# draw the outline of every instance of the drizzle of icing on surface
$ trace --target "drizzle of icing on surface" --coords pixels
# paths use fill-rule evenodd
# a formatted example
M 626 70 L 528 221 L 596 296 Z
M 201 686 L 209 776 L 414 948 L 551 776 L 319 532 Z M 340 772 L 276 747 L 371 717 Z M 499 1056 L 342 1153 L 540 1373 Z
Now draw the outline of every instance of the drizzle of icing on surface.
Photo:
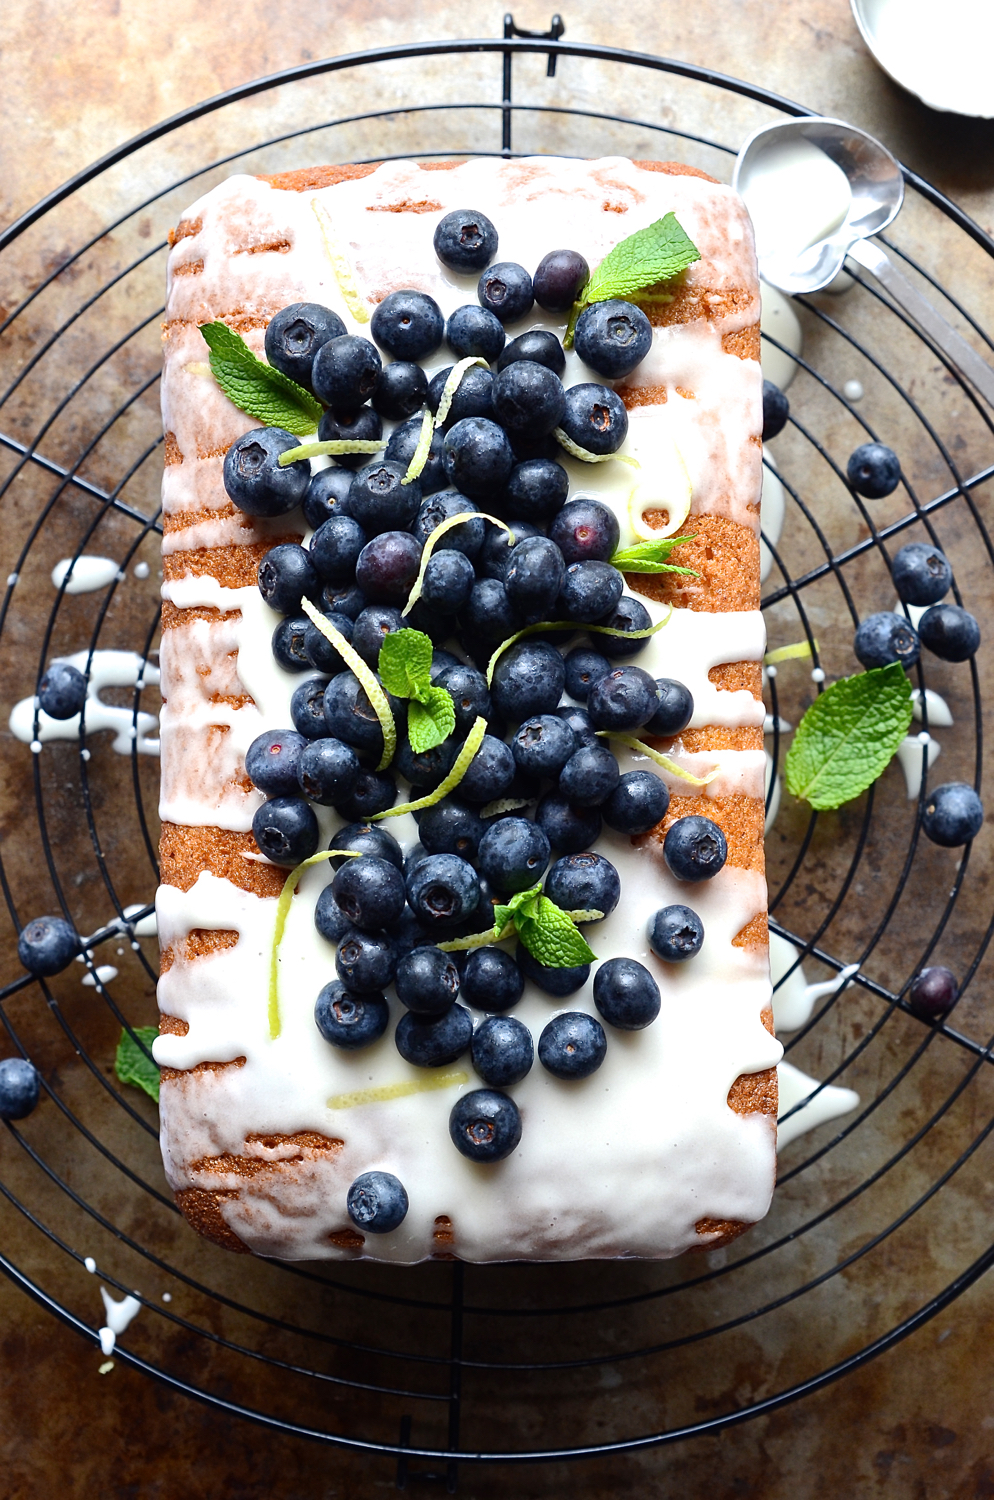
M 852 1112 L 860 1105 L 860 1095 L 853 1090 L 833 1085 L 822 1085 L 789 1063 L 781 1062 L 778 1067 L 779 1103 L 778 1114 L 781 1119 L 798 1105 L 802 1106 L 777 1128 L 777 1150 L 781 1150 L 798 1137 L 822 1124 Z
M 53 568 L 51 576 L 53 586 L 57 589 L 63 586 L 65 594 L 74 595 L 95 591 L 105 587 L 122 576 L 118 565 L 114 560 L 92 555 L 83 554 L 73 558 L 62 559 Z
M 113 1353 L 117 1337 L 125 1332 L 133 1319 L 141 1309 L 142 1304 L 135 1296 L 127 1295 L 120 1301 L 111 1296 L 107 1289 L 101 1285 L 100 1290 L 105 1309 L 106 1324 L 98 1331 L 102 1353 L 107 1357 Z
M 85 717 L 86 736 L 105 729 L 114 731 L 113 750 L 129 756 L 135 746 L 141 754 L 159 755 L 159 740 L 151 737 L 159 722 L 154 715 L 140 710 L 136 716 L 130 708 L 106 703 L 100 696 L 101 690 L 110 687 L 134 687 L 140 682 L 149 687 L 159 684 L 159 670 L 136 653 L 116 650 L 83 651 L 53 659 L 73 666 L 85 674 L 89 670 L 85 713 L 66 720 L 54 720 L 37 707 L 34 696 L 20 700 L 10 712 L 9 727 L 16 738 L 26 744 L 42 743 L 54 740 L 77 740 L 80 736 L 81 718 Z M 39 724 L 35 733 L 35 714 Z

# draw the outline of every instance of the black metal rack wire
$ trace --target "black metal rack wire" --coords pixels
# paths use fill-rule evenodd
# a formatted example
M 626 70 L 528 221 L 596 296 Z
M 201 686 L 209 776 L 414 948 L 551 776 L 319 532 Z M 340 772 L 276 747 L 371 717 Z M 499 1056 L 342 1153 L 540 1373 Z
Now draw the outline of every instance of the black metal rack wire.
M 111 1287 L 168 1286 L 170 1302 L 151 1294 L 115 1357 L 222 1413 L 395 1461 L 398 1488 L 434 1481 L 455 1493 L 459 1463 L 533 1461 L 622 1453 L 715 1431 L 778 1408 L 854 1370 L 937 1315 L 994 1263 L 990 1226 L 965 1210 L 994 1125 L 994 1048 L 984 961 L 992 931 L 983 852 L 936 851 L 920 839 L 927 761 L 915 801 L 905 803 L 896 769 L 857 804 L 832 817 L 783 808 L 769 846 L 772 928 L 831 975 L 858 958 L 856 980 L 825 1000 L 786 1048 L 819 1072 L 807 1103 L 842 1077 L 859 1087 L 859 1109 L 788 1155 L 769 1220 L 725 1251 L 666 1265 L 331 1267 L 241 1262 L 201 1244 L 181 1226 L 156 1165 L 154 1113 L 110 1073 L 106 1020 L 131 1031 L 157 966 L 135 934 L 155 885 L 154 772 L 137 748 L 138 713 L 155 699 L 140 676 L 128 699 L 135 731 L 128 760 L 84 729 L 76 746 L 7 745 L 9 764 L 30 765 L 31 792 L 0 851 L 0 878 L 13 932 L 34 914 L 21 895 L 28 869 L 44 868 L 59 907 L 74 920 L 93 912 L 85 962 L 92 1001 L 78 1005 L 77 972 L 51 983 L 12 973 L 0 996 L 9 1047 L 45 1060 L 43 1108 L 6 1132 L 0 1152 L 4 1274 L 71 1328 L 95 1343 L 94 1286 L 82 1270 L 89 1244 L 102 1246 L 100 1278 Z M 156 337 L 167 225 L 227 168 L 274 171 L 310 160 L 512 154 L 512 129 L 534 154 L 568 139 L 583 154 L 683 154 L 725 176 L 735 148 L 703 127 L 734 114 L 733 129 L 806 109 L 756 86 L 670 59 L 565 41 L 559 15 L 544 34 L 524 31 L 507 15 L 502 38 L 403 45 L 308 63 L 227 91 L 144 132 L 81 172 L 0 233 L 0 273 L 23 290 L 0 322 L 0 491 L 14 560 L 0 609 L 5 704 L 31 693 L 52 654 L 125 645 L 146 662 L 155 652 L 159 453 Z M 789 512 L 764 603 L 775 639 L 801 635 L 809 658 L 769 678 L 773 791 L 783 758 L 783 712 L 797 717 L 825 677 L 852 671 L 851 629 L 862 613 L 886 607 L 891 545 L 926 535 L 955 561 L 957 598 L 984 609 L 994 559 L 983 490 L 994 477 L 993 416 L 901 311 L 861 276 L 845 299 L 804 298 L 808 353 L 798 363 L 792 420 L 775 453 Z M 994 241 L 931 185 L 905 170 L 913 203 L 886 242 L 960 326 L 994 350 L 974 304 Z M 918 665 L 918 687 L 938 686 L 956 707 L 957 724 L 942 736 L 951 772 L 980 786 L 983 764 L 981 671 Z M 900 491 L 886 504 L 861 501 L 843 479 L 848 448 L 879 435 L 908 455 Z M 904 998 L 915 971 L 942 955 L 959 972 L 963 994 L 954 1018 L 922 1024 Z M 119 560 L 117 579 L 80 604 L 60 584 L 49 609 L 46 574 L 58 552 L 77 560 L 95 546 Z M 955 250 L 962 276 L 955 299 L 903 231 L 918 211 Z M 423 69 L 441 57 L 481 92 L 473 98 L 425 99 Z M 889 1300 L 876 1294 L 881 1268 L 919 1250 L 907 1292 Z M 867 380 L 874 426 L 841 387 L 847 368 Z M 129 998 L 97 967 L 116 943 Z M 325 114 L 334 80 L 364 108 Z M 744 1390 L 720 1371 L 744 1364 L 758 1372 Z M 280 128 L 260 140 L 249 99 Z M 550 96 L 529 59 L 546 59 Z M 153 586 L 136 589 L 136 560 Z M 28 1248 L 11 1257 L 8 1231 Z

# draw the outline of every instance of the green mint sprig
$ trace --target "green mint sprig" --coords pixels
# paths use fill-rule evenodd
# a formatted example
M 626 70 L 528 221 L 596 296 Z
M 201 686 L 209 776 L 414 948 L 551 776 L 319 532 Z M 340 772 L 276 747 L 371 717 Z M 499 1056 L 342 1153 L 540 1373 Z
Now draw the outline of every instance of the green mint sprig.
M 300 436 L 315 432 L 325 409 L 316 398 L 290 378 L 258 358 L 239 335 L 222 322 L 215 321 L 201 326 L 201 331 L 210 351 L 210 369 L 219 387 L 234 405 L 269 426 L 277 426 Z
M 832 810 L 862 794 L 883 772 L 905 737 L 913 712 L 911 686 L 902 666 L 897 662 L 840 680 L 827 688 L 805 712 L 784 763 L 787 789 L 817 810 Z
M 115 1056 L 115 1074 L 120 1082 L 140 1088 L 158 1103 L 160 1090 L 160 1069 L 146 1054 L 127 1031 L 122 1029 Z M 159 1033 L 157 1026 L 133 1027 L 134 1034 L 144 1046 L 150 1050 L 153 1042 Z
M 611 564 L 623 572 L 652 574 L 673 573 L 695 577 L 700 576 L 697 570 L 670 564 L 666 560 L 677 545 L 693 540 L 694 536 L 677 536 L 643 541 L 630 547 L 618 550 L 610 559 Z
M 387 691 L 396 697 L 410 700 L 408 715 L 408 737 L 414 753 L 420 754 L 442 743 L 453 731 L 456 722 L 453 699 L 446 689 L 433 686 L 430 680 L 432 646 L 429 637 L 415 629 L 401 629 L 386 636 L 381 647 L 378 665 L 380 678 Z
M 616 299 L 629 300 L 662 282 L 669 281 L 702 257 L 681 226 L 674 213 L 670 213 L 619 242 L 593 271 L 572 310 L 564 342 L 567 348 L 571 347 L 576 320 L 585 307 L 594 302 Z
M 600 919 L 604 914 L 593 910 L 574 913 L 565 912 L 543 894 L 539 884 L 530 889 L 514 894 L 506 904 L 494 905 L 494 927 L 481 933 L 439 944 L 444 951 L 456 951 L 505 940 L 516 933 L 523 945 L 540 964 L 551 968 L 573 967 L 596 961 L 596 957 L 577 928 L 577 920 L 591 921 Z

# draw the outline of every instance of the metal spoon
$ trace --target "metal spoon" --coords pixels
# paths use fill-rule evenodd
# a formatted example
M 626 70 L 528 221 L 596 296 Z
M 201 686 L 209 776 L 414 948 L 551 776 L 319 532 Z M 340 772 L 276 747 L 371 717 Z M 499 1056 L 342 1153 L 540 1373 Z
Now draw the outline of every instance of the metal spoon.
M 755 183 L 763 154 L 774 146 L 804 140 L 822 150 L 845 174 L 851 190 L 851 204 L 844 220 L 833 232 L 797 254 L 765 253 L 760 260 L 761 279 L 789 294 L 814 291 L 825 287 L 841 270 L 847 255 L 872 274 L 913 318 L 994 407 L 994 371 L 896 267 L 881 247 L 867 237 L 881 232 L 893 221 L 902 206 L 905 184 L 897 161 L 874 137 L 842 121 L 823 117 L 807 117 L 762 127 L 747 138 L 737 158 L 731 186 L 749 203 L 750 181 Z

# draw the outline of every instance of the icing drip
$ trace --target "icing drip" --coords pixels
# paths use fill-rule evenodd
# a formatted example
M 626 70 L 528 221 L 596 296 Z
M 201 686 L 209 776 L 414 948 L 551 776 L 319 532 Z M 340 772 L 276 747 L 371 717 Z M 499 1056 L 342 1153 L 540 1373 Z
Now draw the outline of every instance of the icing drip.
M 75 558 L 63 559 L 53 568 L 51 577 L 53 585 L 56 589 L 64 585 L 64 593 L 74 595 L 95 591 L 123 578 L 117 563 L 110 559 L 85 554 Z
M 780 1093 L 778 1114 L 781 1119 L 798 1104 L 802 1106 L 777 1128 L 777 1147 L 780 1151 L 795 1139 L 822 1124 L 851 1112 L 860 1106 L 860 1095 L 853 1090 L 832 1085 L 822 1085 L 790 1064 L 782 1062 L 778 1067 L 778 1080 Z
M 124 1333 L 143 1305 L 135 1296 L 127 1295 L 119 1301 L 111 1296 L 105 1287 L 101 1286 L 100 1290 L 105 1309 L 106 1325 L 99 1330 L 99 1337 L 102 1352 L 107 1358 L 114 1352 L 117 1337 Z
M 154 715 L 140 710 L 136 716 L 130 708 L 106 703 L 100 697 L 101 690 L 110 687 L 158 686 L 159 670 L 136 653 L 112 650 L 83 651 L 53 660 L 66 662 L 85 674 L 89 668 L 85 713 L 66 720 L 52 719 L 37 707 L 34 696 L 17 702 L 10 713 L 9 728 L 18 740 L 33 745 L 59 739 L 74 740 L 80 738 L 81 718 L 85 718 L 86 736 L 105 729 L 114 731 L 113 749 L 120 754 L 130 755 L 134 747 L 142 754 L 159 755 L 159 740 L 151 737 L 159 722 Z M 37 713 L 37 734 L 34 728 Z

